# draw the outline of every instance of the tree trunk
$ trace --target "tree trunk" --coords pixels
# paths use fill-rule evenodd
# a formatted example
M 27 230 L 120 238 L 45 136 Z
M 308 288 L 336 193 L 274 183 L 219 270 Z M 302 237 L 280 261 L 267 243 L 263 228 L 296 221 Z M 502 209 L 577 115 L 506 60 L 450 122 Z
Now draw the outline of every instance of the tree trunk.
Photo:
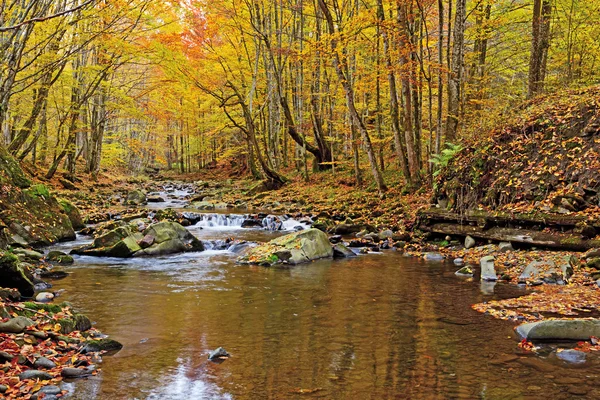
M 448 110 L 446 134 L 446 140 L 449 142 L 455 142 L 459 123 L 459 110 L 461 98 L 461 90 L 463 78 L 464 42 L 464 36 L 466 17 L 466 0 L 456 0 L 456 5 L 453 41 L 451 73 L 450 73 L 448 85 Z
M 532 21 L 532 42 L 529 66 L 528 89 L 528 98 L 531 98 L 543 91 L 546 71 L 548 49 L 549 47 L 550 24 L 552 8 L 550 0 L 534 0 L 533 16 Z

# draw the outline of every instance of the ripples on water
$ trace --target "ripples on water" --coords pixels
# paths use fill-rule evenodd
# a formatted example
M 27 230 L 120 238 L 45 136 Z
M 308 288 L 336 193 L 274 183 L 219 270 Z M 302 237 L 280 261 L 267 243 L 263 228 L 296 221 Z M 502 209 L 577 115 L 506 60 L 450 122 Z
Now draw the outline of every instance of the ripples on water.
M 460 398 L 471 399 L 572 398 L 567 391 L 572 385 L 560 384 L 562 378 L 580 379 L 588 398 L 600 398 L 598 365 L 593 361 L 581 369 L 571 369 L 555 359 L 540 360 L 533 368 L 513 359 L 519 353 L 510 322 L 497 321 L 470 310 L 471 303 L 519 295 L 519 289 L 505 284 L 482 288 L 477 282 L 454 276 L 455 267 L 440 263 L 429 264 L 390 252 L 338 261 L 327 260 L 290 268 L 266 268 L 235 265 L 235 256 L 223 250 L 171 256 L 122 260 L 77 256 L 69 277 L 55 283 L 55 289 L 67 289 L 62 299 L 71 301 L 95 321 L 96 327 L 126 345 L 117 355 L 104 357 L 100 376 L 68 383 L 71 399 L 389 399 L 437 399 Z M 199 238 L 207 240 L 229 236 L 250 240 L 268 240 L 276 234 L 254 230 L 191 228 Z M 220 365 L 207 361 L 208 351 L 220 346 L 226 348 L 233 356 Z M 67 251 L 73 244 L 57 246 Z

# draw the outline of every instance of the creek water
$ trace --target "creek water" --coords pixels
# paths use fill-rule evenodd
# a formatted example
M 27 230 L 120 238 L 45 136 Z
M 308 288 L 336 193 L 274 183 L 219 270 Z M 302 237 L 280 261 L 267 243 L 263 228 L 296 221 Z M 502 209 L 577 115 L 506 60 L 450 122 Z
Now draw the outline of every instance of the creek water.
M 290 268 L 270 268 L 235 265 L 235 254 L 212 250 L 172 256 L 123 260 L 76 256 L 68 278 L 53 282 L 55 289 L 66 289 L 61 297 L 92 318 L 97 328 L 125 345 L 117 354 L 103 357 L 102 372 L 93 378 L 63 383 L 70 399 L 383 399 L 391 398 L 428 399 L 466 398 L 473 399 L 572 398 L 577 390 L 589 398 L 600 398 L 600 366 L 592 359 L 582 366 L 569 366 L 555 357 L 523 354 L 518 347 L 512 323 L 496 320 L 471 310 L 472 304 L 493 299 L 518 296 L 524 292 L 515 286 L 499 284 L 492 286 L 455 276 L 455 266 L 445 263 L 428 263 L 391 251 L 341 260 L 325 260 Z M 202 240 L 230 237 L 255 241 L 266 241 L 282 234 L 228 226 L 203 226 L 189 229 Z M 207 360 L 208 351 L 223 346 L 233 357 L 218 365 Z M 88 240 L 82 237 L 78 242 L 55 246 L 65 251 Z

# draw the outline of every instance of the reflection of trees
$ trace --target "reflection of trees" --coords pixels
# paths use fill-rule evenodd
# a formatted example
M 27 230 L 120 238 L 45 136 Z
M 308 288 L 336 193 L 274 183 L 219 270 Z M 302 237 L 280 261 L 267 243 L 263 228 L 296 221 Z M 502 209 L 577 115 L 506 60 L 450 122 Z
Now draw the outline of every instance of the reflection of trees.
M 497 330 L 501 323 L 483 318 L 470 310 L 470 304 L 480 296 L 477 285 L 452 278 L 442 278 L 443 268 L 416 264 L 415 260 L 400 258 L 394 253 L 337 262 L 324 261 L 288 269 L 236 266 L 212 267 L 223 272 L 223 279 L 205 287 L 184 277 L 177 279 L 158 272 L 143 272 L 132 269 L 91 268 L 78 270 L 63 284 L 74 287 L 67 294 L 74 303 L 81 306 L 99 323 L 98 327 L 127 345 L 117 356 L 105 358 L 99 398 L 147 397 L 154 387 L 187 387 L 232 394 L 235 399 L 294 398 L 294 389 L 323 389 L 317 393 L 325 398 L 443 398 L 460 393 L 477 394 L 487 382 L 497 382 L 498 378 L 481 367 L 490 347 L 502 342 L 510 328 Z M 206 351 L 223 345 L 233 357 L 219 366 L 206 361 Z M 174 286 L 188 287 L 183 291 L 174 291 Z M 478 325 L 452 324 L 474 322 Z

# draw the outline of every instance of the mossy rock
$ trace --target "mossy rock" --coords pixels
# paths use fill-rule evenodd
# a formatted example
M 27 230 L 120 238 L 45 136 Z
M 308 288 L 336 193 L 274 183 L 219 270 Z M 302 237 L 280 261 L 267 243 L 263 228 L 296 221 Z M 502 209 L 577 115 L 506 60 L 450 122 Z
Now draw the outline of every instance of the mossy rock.
M 256 264 L 266 266 L 274 265 L 283 262 L 294 265 L 304 263 L 323 258 L 329 258 L 333 257 L 333 250 L 326 233 L 314 228 L 289 234 L 275 239 L 265 244 L 250 249 L 247 254 L 239 258 L 237 261 L 243 264 Z
M 128 205 L 143 205 L 147 204 L 147 201 L 146 194 L 140 190 L 131 190 L 127 195 L 127 198 L 125 203 Z
M 27 188 L 26 192 L 34 196 L 45 198 L 49 198 L 50 194 L 49 190 L 45 185 L 41 184 L 35 184 L 37 185 L 32 185 L 28 190 Z
M 600 257 L 595 257 L 597 258 L 591 258 L 586 261 L 586 265 L 591 268 L 593 268 L 599 270 L 600 270 Z
M 26 188 L 31 185 L 31 181 L 26 177 L 15 158 L 10 155 L 4 146 L 0 146 L 0 180 L 3 184 L 14 185 L 20 188 Z
M 90 319 L 86 316 L 82 314 L 74 314 L 71 318 L 58 320 L 58 322 L 61 326 L 60 332 L 64 334 L 69 334 L 75 331 L 79 331 L 83 332 L 91 329 L 92 325 Z
M 9 252 L 0 251 L 0 281 L 3 287 L 16 289 L 25 297 L 32 297 L 34 294 L 34 286 L 19 263 L 19 259 L 13 254 Z
M 46 260 L 53 263 L 64 264 L 72 264 L 75 262 L 74 261 L 73 257 L 69 255 L 59 251 L 51 251 L 45 256 Z
M 71 307 L 71 304 L 67 302 L 56 304 L 48 304 L 33 302 L 24 302 L 23 305 L 26 310 L 16 310 L 16 314 L 30 317 L 35 315 L 35 311 L 44 311 L 51 315 L 62 312 L 64 308 Z
M 90 340 L 86 341 L 82 349 L 82 353 L 96 352 L 105 351 L 117 351 L 123 348 L 123 345 L 119 342 L 112 339 L 106 338 L 104 339 L 94 340 Z
M 61 207 L 64 211 L 68 217 L 74 229 L 78 229 L 77 230 L 85 228 L 85 224 L 82 216 L 80 210 L 69 201 L 64 199 L 58 200 Z

